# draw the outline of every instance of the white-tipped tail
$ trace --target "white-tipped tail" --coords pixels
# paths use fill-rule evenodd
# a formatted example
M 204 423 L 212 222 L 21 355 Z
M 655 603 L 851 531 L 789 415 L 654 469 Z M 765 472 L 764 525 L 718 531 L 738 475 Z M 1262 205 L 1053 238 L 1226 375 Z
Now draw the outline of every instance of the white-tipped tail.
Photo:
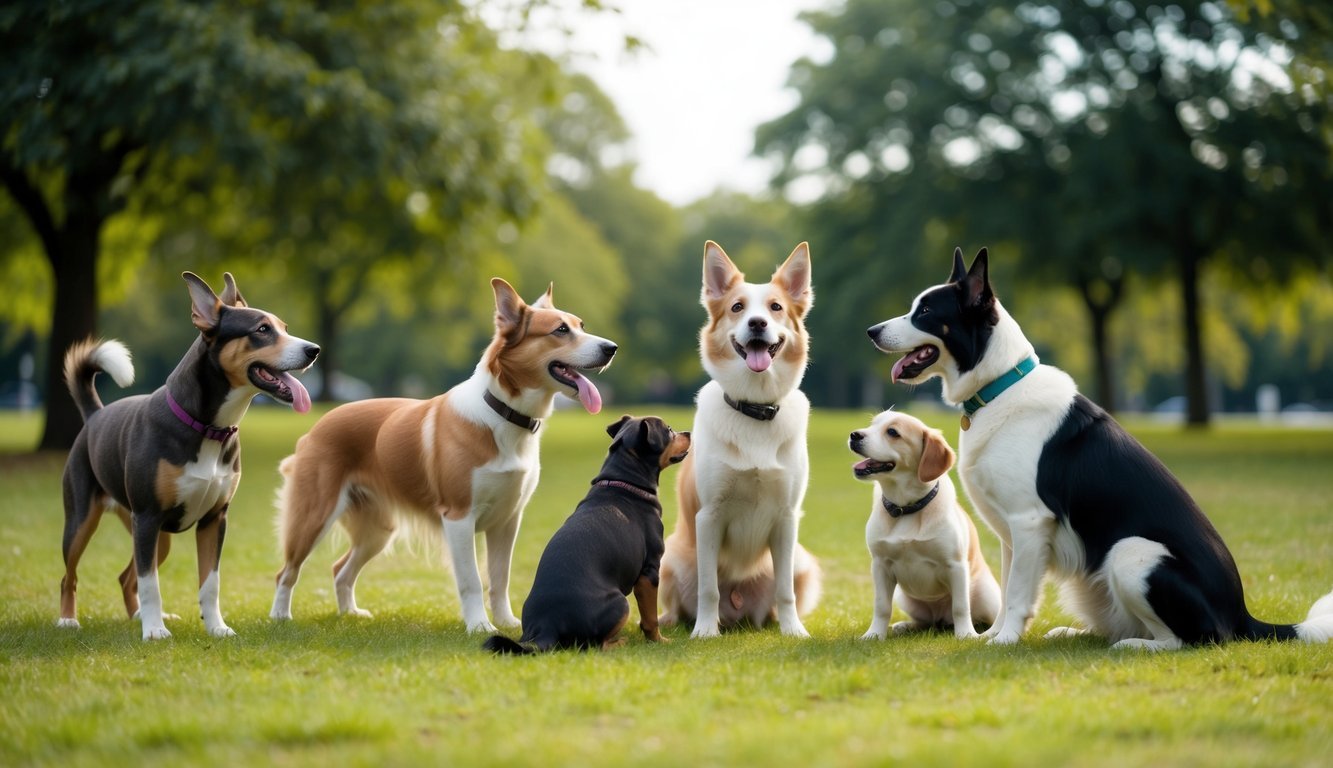
M 130 352 L 121 342 L 114 340 L 103 340 L 97 346 L 91 357 L 91 362 L 98 368 L 111 376 L 118 386 L 124 388 L 133 384 L 135 375 Z
M 1315 643 L 1325 643 L 1333 639 L 1333 591 L 1318 599 L 1311 608 L 1305 620 L 1295 627 L 1298 638 L 1304 642 Z

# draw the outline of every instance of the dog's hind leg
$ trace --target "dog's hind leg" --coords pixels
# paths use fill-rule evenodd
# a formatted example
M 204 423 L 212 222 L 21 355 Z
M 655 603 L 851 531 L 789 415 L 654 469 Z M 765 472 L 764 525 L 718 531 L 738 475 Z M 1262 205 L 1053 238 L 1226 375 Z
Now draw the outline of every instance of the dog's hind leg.
M 355 598 L 355 586 L 361 569 L 385 548 L 394 536 L 392 511 L 384 508 L 375 499 L 364 497 L 357 500 L 342 517 L 342 521 L 351 538 L 351 547 L 333 566 L 335 592 L 340 615 L 349 615 L 364 618 L 372 618 L 372 613 L 357 606 Z
M 522 515 L 516 513 L 511 519 L 491 528 L 485 532 L 486 541 L 489 603 L 494 624 L 503 629 L 513 629 L 521 626 L 521 622 L 513 613 L 508 593 L 513 550 Z
M 1139 537 L 1123 539 L 1112 547 L 1106 557 L 1105 568 L 1107 585 L 1116 609 L 1105 631 L 1116 641 L 1112 647 L 1118 649 L 1138 649 L 1154 651 L 1179 649 L 1183 643 L 1181 638 L 1167 626 L 1159 614 L 1158 605 L 1169 605 L 1177 618 L 1185 620 L 1200 630 L 1200 636 L 1191 640 L 1222 639 L 1214 626 L 1205 595 L 1164 566 L 1172 558 L 1166 547 L 1158 542 Z
M 494 633 L 496 629 L 487 618 L 483 595 L 483 589 L 476 555 L 475 526 L 474 519 L 470 515 L 459 519 L 444 519 L 442 526 L 452 563 L 464 621 L 469 633 Z
M 298 471 L 295 456 L 290 456 L 279 465 L 285 479 L 279 494 L 279 534 L 284 557 L 284 565 L 277 575 L 275 593 L 270 617 L 275 620 L 290 620 L 292 595 L 304 562 L 335 521 L 341 516 L 350 503 L 351 490 L 346 483 L 335 486 L 336 491 L 331 494 L 328 486 L 321 484 L 317 473 Z
M 62 553 L 65 566 L 65 573 L 61 581 L 60 614 L 56 626 L 64 628 L 78 629 L 76 597 L 77 587 L 77 568 L 79 561 L 98 525 L 102 514 L 104 499 L 93 484 L 91 468 L 84 463 L 73 470 L 67 468 L 63 484 L 64 490 L 65 523 L 62 541 Z M 71 467 L 75 466 L 71 459 Z

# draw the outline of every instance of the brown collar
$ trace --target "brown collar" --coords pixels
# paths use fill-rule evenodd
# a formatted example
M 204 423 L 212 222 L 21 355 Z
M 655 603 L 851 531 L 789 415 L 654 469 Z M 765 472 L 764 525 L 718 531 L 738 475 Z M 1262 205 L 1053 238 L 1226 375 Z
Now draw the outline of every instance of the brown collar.
M 541 420 L 530 417 L 515 410 L 500 400 L 487 389 L 483 397 L 484 401 L 494 412 L 509 422 L 534 434 L 538 432 L 542 424 Z
M 592 485 L 602 487 L 612 487 L 628 491 L 648 501 L 658 501 L 656 493 L 624 481 L 609 479 L 593 481 Z

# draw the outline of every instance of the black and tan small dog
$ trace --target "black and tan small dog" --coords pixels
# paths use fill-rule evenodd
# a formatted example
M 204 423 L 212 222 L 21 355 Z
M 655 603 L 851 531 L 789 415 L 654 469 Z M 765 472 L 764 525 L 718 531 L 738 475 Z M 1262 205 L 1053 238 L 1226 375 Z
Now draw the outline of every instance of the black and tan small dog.
M 491 636 L 482 647 L 493 652 L 526 654 L 557 648 L 609 648 L 624 642 L 620 634 L 630 615 L 627 597 L 633 590 L 641 617 L 640 628 L 649 641 L 663 641 L 658 628 L 657 601 L 660 562 L 664 547 L 662 508 L 657 492 L 661 470 L 684 459 L 690 447 L 690 433 L 676 432 L 655 416 L 635 418 L 626 415 L 606 429 L 613 438 L 609 453 L 588 494 L 552 538 L 539 561 L 533 585 L 522 611 L 523 634 L 518 642 L 502 635 Z
M 224 637 L 236 634 L 224 623 L 219 606 L 219 566 L 228 506 L 241 478 L 238 426 L 255 395 L 263 392 L 303 413 L 311 409 L 310 395 L 292 373 L 310 367 L 320 347 L 288 334 L 284 322 L 268 312 L 248 307 L 228 272 L 220 298 L 199 276 L 184 272 L 192 303 L 192 323 L 202 332 L 164 384 L 151 394 L 131 396 L 103 406 L 94 386 L 95 374 L 105 371 L 122 387 L 134 381 L 129 351 L 118 341 L 87 341 L 72 346 L 65 356 L 65 380 L 86 424 L 70 450 L 63 476 L 65 523 L 62 547 L 66 570 L 61 586 L 60 627 L 79 628 L 76 616 L 77 565 L 106 508 L 112 508 L 131 531 L 134 555 L 120 578 L 126 610 L 141 619 L 143 640 L 168 638 L 156 569 L 168 554 L 171 533 L 183 532 L 196 524 L 201 617 L 210 636 Z

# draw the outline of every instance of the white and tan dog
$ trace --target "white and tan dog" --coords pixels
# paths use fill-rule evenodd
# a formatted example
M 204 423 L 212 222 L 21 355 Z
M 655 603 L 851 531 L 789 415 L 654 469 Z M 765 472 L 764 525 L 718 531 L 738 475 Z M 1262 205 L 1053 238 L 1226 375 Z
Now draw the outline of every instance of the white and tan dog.
M 702 301 L 710 317 L 699 335 L 702 364 L 712 379 L 699 391 L 692 433 L 693 446 L 678 479 L 679 517 L 662 560 L 659 598 L 663 606 L 662 623 L 694 619 L 694 638 L 718 636 L 721 627 L 747 620 L 760 627 L 775 614 L 784 635 L 809 636 L 800 619 L 818 602 L 821 575 L 816 560 L 797 541 L 798 522 L 808 480 L 807 427 L 810 403 L 798 388 L 806 367 L 808 342 L 803 320 L 813 301 L 808 244 L 800 243 L 766 284 L 748 283 L 720 246 L 710 240 L 704 247 Z
M 413 516 L 443 533 L 453 564 L 464 620 L 469 632 L 495 632 L 495 626 L 487 618 L 475 548 L 476 533 L 486 535 L 490 610 L 496 626 L 519 628 L 508 598 L 510 563 L 522 512 L 538 482 L 541 421 L 550 415 L 557 392 L 576 397 L 591 414 L 601 410 L 601 396 L 579 369 L 600 369 L 611 363 L 616 344 L 585 332 L 580 318 L 553 307 L 551 289 L 529 307 L 505 280 L 492 279 L 496 307 L 495 334 L 471 378 L 431 400 L 384 398 L 350 403 L 330 411 L 297 443 L 296 452 L 280 463 L 285 482 L 280 494 L 279 528 L 286 562 L 278 577 L 271 618 L 290 619 L 292 592 L 306 557 L 336 520 L 350 533 L 351 548 L 334 566 L 334 584 L 340 614 L 371 615 L 357 606 L 353 589 L 361 568 L 391 541 L 400 516 Z
M 948 473 L 956 457 L 941 432 L 906 414 L 886 410 L 875 417 L 868 428 L 850 433 L 848 448 L 865 459 L 852 465 L 855 478 L 875 483 L 872 507 L 866 529 L 866 542 L 870 553 L 875 594 L 873 621 L 863 639 L 883 639 L 887 635 L 950 626 L 959 639 L 979 637 L 973 623 L 993 624 L 1001 603 L 1001 591 L 981 552 L 977 529 L 960 504 Z M 888 625 L 895 602 L 910 620 Z

